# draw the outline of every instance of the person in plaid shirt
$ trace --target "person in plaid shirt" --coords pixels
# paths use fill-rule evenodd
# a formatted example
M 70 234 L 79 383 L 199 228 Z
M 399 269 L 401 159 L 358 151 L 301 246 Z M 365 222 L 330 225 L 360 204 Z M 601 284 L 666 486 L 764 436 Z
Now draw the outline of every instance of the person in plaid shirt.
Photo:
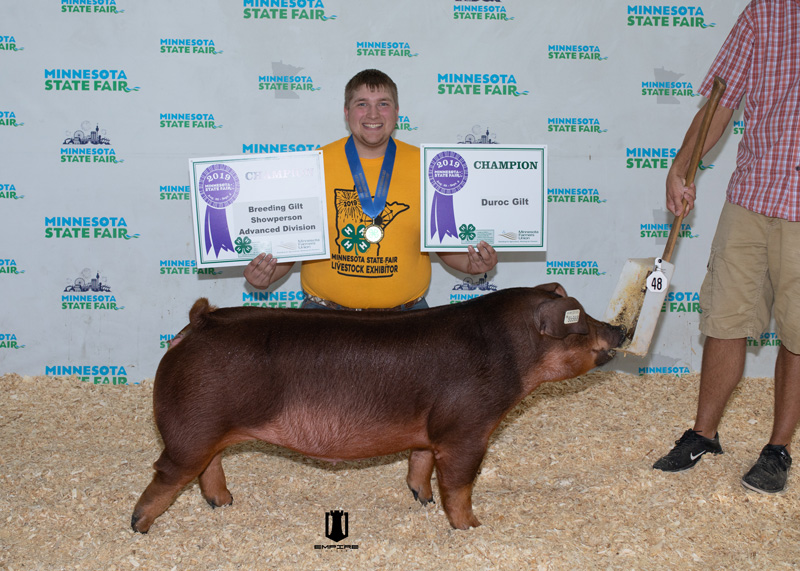
M 800 200 L 800 0 L 753 0 L 743 11 L 723 45 L 700 88 L 700 93 L 708 98 L 715 75 L 723 78 L 728 86 L 716 112 L 703 149 L 704 154 L 716 144 L 744 97 L 745 132 L 738 147 L 736 167 L 728 185 L 726 199 L 711 248 L 707 274 L 700 291 L 701 331 L 705 336 L 697 413 L 694 428 L 686 431 L 669 453 L 655 462 L 653 468 L 672 473 L 693 467 L 706 453 L 722 454 L 717 428 L 728 400 L 744 372 L 747 336 L 756 338 L 767 328 L 772 311 L 781 343 L 775 367 L 775 408 L 772 434 L 755 465 L 741 478 L 744 487 L 767 494 L 784 491 L 791 463 L 790 442 L 800 416 Z M 685 198 L 687 212 L 693 208 L 696 192 L 694 185 L 685 186 L 685 175 L 706 106 L 696 114 L 666 179 L 666 205 L 677 216 Z

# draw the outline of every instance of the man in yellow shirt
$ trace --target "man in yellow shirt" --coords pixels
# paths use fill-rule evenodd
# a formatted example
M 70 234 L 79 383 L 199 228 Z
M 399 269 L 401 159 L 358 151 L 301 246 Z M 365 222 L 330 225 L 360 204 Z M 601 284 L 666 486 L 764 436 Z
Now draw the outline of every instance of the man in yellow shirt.
M 399 109 L 396 85 L 389 76 L 378 70 L 371 69 L 360 72 L 349 81 L 345 89 L 344 113 L 351 135 L 323 147 L 331 259 L 302 262 L 301 283 L 306 296 L 302 307 L 320 307 L 334 309 L 418 309 L 427 307 L 424 296 L 430 282 L 431 268 L 429 254 L 420 251 L 420 148 L 394 140 L 391 136 L 397 122 Z M 467 252 L 441 252 L 438 257 L 449 267 L 468 274 L 483 274 L 497 265 L 497 253 L 487 242 L 480 242 L 476 248 L 469 246 Z M 270 254 L 261 253 L 244 270 L 246 281 L 262 290 L 286 275 L 293 266 L 292 262 L 280 263 Z

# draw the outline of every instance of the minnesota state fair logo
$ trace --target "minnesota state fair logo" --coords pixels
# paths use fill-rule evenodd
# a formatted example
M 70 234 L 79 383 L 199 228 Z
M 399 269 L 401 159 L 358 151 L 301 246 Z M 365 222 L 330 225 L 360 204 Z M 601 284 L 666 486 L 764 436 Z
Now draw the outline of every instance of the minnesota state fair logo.
M 128 93 L 141 90 L 138 86 L 130 87 L 127 75 L 123 69 L 53 69 L 44 69 L 45 91 L 71 91 L 94 92 L 107 92 Z
M 458 20 L 480 20 L 503 21 L 510 21 L 515 18 L 509 15 L 506 9 L 502 4 L 501 0 L 454 0 L 453 13 L 453 19 Z
M 657 148 L 637 147 L 635 148 L 626 148 L 626 168 L 631 169 L 668 169 L 673 161 L 678 152 L 678 148 Z M 706 164 L 701 160 L 698 166 L 701 171 L 714 168 L 714 164 Z
M 548 128 L 548 132 L 567 133 L 594 133 L 598 134 L 607 132 L 607 129 L 603 129 L 598 118 L 588 117 L 551 117 L 547 119 Z
M 19 342 L 18 338 L 16 334 L 12 332 L 0 332 L 0 350 L 10 350 L 21 349 L 25 347 L 25 345 Z
M 4 199 L 15 200 L 24 198 L 24 195 L 18 193 L 16 186 L 12 183 L 0 183 L 0 199 Z
M 17 41 L 13 35 L 0 35 L 0 51 L 12 52 L 10 51 L 16 52 L 24 50 L 24 47 L 17 46 Z
M 652 374 L 662 374 L 673 375 L 679 377 L 683 375 L 687 375 L 691 372 L 687 366 L 651 366 L 649 367 L 640 367 L 638 370 L 638 375 L 641 376 Z
M 128 385 L 127 373 L 124 366 L 116 365 L 46 365 L 44 374 L 48 376 L 77 376 L 80 381 L 96 384 L 123 385 Z
M 356 43 L 356 56 L 386 57 L 417 57 L 419 54 L 415 52 L 413 54 L 409 43 L 400 41 L 365 41 Z
M 165 334 L 160 334 L 159 341 L 159 347 L 162 349 L 169 349 L 171 342 L 175 335 L 171 333 L 167 333 Z
M 159 200 L 164 201 L 187 201 L 191 200 L 191 185 L 159 185 Z
M 398 115 L 398 119 L 394 129 L 397 131 L 413 131 L 418 130 L 418 127 L 413 125 L 413 124 L 408 116 Z
M 213 39 L 191 38 L 192 39 L 170 38 L 160 38 L 160 53 L 173 54 L 195 54 L 218 55 L 222 54 L 223 50 L 217 50 Z
M 572 203 L 595 204 L 607 203 L 607 199 L 603 198 L 597 188 L 548 188 L 547 195 L 548 203 Z
M 548 44 L 548 59 L 555 60 L 577 60 L 604 61 L 608 59 L 608 56 L 603 56 L 598 45 L 576 44 Z
M 676 6 L 662 5 L 627 5 L 627 25 L 642 27 L 668 27 L 704 29 L 717 26 L 715 23 L 706 23 L 705 14 L 702 7 L 680 5 Z
M 678 148 L 657 148 L 636 147 L 632 148 L 626 148 L 626 168 L 631 169 L 668 169 L 678 152 Z
M 326 13 L 323 0 L 243 0 L 243 18 L 255 20 L 305 20 L 326 21 L 336 19 L 336 15 Z
M 223 125 L 217 123 L 213 113 L 160 113 L 159 118 L 160 122 L 159 124 L 160 128 L 177 129 L 221 129 Z
M 61 0 L 61 13 L 83 13 L 106 14 L 121 14 L 125 10 L 118 8 L 116 0 Z
M 773 346 L 781 346 L 783 341 L 778 337 L 776 332 L 763 332 L 758 339 L 748 337 L 746 342 L 748 347 Z
M 662 67 L 654 69 L 654 80 L 641 81 L 641 95 L 645 97 L 654 97 L 657 104 L 680 104 L 679 97 L 696 97 L 699 95 L 694 93 L 692 83 L 678 80 L 685 74 L 671 71 Z
M 198 268 L 195 259 L 163 259 L 159 261 L 160 275 L 221 275 L 223 271 L 212 268 Z
M 19 268 L 15 259 L 1 258 L 0 259 L 0 278 L 11 275 L 17 275 L 25 273 L 25 270 Z
M 272 62 L 272 75 L 258 75 L 258 89 L 265 92 L 274 93 L 276 99 L 299 99 L 299 92 L 308 91 L 318 91 L 322 87 L 315 87 L 312 77 L 299 74 L 304 68 L 286 64 L 282 62 Z
M 512 96 L 528 95 L 529 91 L 519 91 L 516 78 L 513 74 L 479 73 L 439 73 L 437 78 L 438 84 L 437 94 L 452 95 L 479 95 Z
M 278 291 L 258 291 L 250 292 L 245 290 L 242 294 L 242 306 L 281 308 L 300 308 L 305 296 L 304 290 L 280 290 Z
M 17 120 L 17 117 L 14 111 L 0 111 L 0 127 L 19 127 L 25 124 Z
M 85 120 L 76 131 L 66 131 L 60 151 L 60 162 L 65 163 L 102 163 L 121 164 L 125 159 L 119 159 L 114 148 L 110 146 L 111 141 L 107 136 L 107 131 L 100 128 L 99 123 L 95 123 L 93 128 L 91 122 Z
M 105 276 L 101 278 L 99 272 L 95 273 L 86 267 L 77 278 L 69 279 L 61 295 L 61 310 L 83 310 L 116 311 L 124 309 L 124 306 L 118 305 Z
M 127 223 L 123 217 L 113 216 L 76 216 L 72 217 L 64 216 L 55 216 L 53 217 L 45 217 L 45 238 L 68 239 L 122 239 L 126 240 L 139 238 L 140 234 L 129 234 Z
M 677 313 L 702 313 L 700 306 L 699 292 L 695 291 L 669 291 L 661 309 L 662 312 Z
M 478 297 L 490 292 L 498 290 L 498 286 L 492 283 L 487 274 L 485 274 L 481 277 L 476 279 L 470 276 L 466 277 L 452 288 L 450 295 L 449 302 L 451 304 L 457 303 Z
M 639 226 L 639 238 L 660 238 L 667 239 L 672 228 L 672 223 L 641 223 Z M 690 224 L 682 223 L 678 234 L 678 238 L 684 238 L 693 239 L 699 237 L 699 234 L 694 234 Z
M 293 152 L 312 151 L 320 148 L 321 144 L 307 143 L 267 143 L 265 144 L 253 143 L 251 144 L 242 144 L 242 154 L 274 153 Z
M 596 260 L 548 260 L 546 264 L 547 268 L 547 275 L 569 276 L 570 275 L 593 276 L 601 276 L 607 273 L 601 270 Z

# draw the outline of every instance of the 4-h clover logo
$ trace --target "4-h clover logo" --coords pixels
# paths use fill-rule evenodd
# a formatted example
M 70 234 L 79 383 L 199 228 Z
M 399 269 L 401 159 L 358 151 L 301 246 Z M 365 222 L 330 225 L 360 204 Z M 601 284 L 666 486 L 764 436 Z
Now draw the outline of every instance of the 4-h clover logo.
M 358 255 L 365 253 L 369 249 L 371 245 L 364 236 L 366 228 L 365 225 L 360 225 L 356 229 L 353 224 L 347 224 L 342 232 L 344 239 L 341 243 L 345 251 L 349 253 L 353 252 Z
M 252 251 L 251 240 L 249 237 L 237 237 L 235 241 L 235 250 L 237 254 L 248 254 Z
M 475 240 L 476 234 L 475 235 L 476 227 L 472 224 L 462 224 L 459 228 L 459 238 L 463 241 L 471 241 Z

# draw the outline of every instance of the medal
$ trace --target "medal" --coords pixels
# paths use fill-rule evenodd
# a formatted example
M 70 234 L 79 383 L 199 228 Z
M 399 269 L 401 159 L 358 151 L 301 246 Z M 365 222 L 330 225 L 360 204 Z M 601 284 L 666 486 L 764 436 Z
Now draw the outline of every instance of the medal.
M 381 226 L 373 223 L 366 228 L 364 233 L 364 237 L 369 243 L 374 244 L 379 243 L 382 239 L 384 235 L 384 231 Z
M 389 139 L 381 169 L 374 199 L 371 195 L 366 178 L 351 134 L 345 145 L 345 152 L 354 182 L 360 204 L 365 215 L 371 218 L 373 222 L 364 230 L 364 238 L 371 244 L 379 243 L 383 239 L 384 231 L 381 225 L 380 215 L 385 208 L 393 169 L 396 151 L 396 145 L 393 139 Z

